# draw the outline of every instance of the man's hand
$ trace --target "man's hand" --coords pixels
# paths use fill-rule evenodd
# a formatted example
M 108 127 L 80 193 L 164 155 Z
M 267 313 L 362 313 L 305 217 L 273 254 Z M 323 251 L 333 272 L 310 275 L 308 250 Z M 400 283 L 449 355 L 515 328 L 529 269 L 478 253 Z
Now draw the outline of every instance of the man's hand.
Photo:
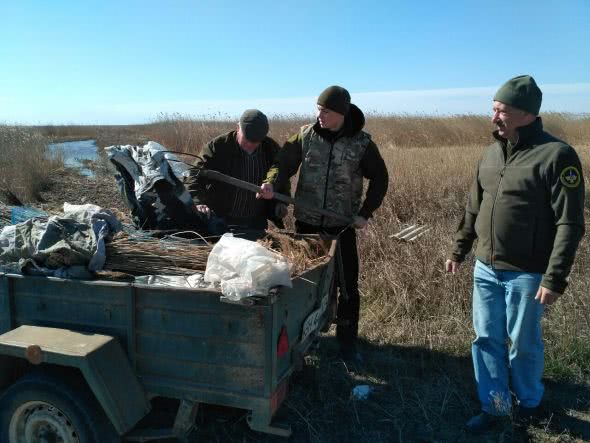
M 540 286 L 535 297 L 535 300 L 539 300 L 540 303 L 544 305 L 550 305 L 554 303 L 562 294 L 551 290 L 547 288 Z
M 197 211 L 209 217 L 211 212 L 210 213 L 210 208 L 206 205 L 196 205 L 196 207 Z
M 255 195 L 257 199 L 263 198 L 261 199 L 272 199 L 274 195 L 273 189 L 273 185 L 268 183 L 263 183 L 261 186 L 261 191 Z
M 369 221 L 365 218 L 357 215 L 353 217 L 353 220 L 352 227 L 356 229 L 362 229 L 366 227 Z
M 445 263 L 445 268 L 446 272 L 451 272 L 449 273 L 455 274 L 458 270 L 460 266 L 460 263 L 452 260 L 451 259 L 447 259 Z

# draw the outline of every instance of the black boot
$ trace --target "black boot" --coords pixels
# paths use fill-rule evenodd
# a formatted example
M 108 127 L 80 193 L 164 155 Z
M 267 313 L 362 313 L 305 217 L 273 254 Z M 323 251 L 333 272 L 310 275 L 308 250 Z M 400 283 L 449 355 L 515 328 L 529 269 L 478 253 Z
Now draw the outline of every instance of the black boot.
M 510 417 L 506 415 L 498 416 L 487 413 L 482 411 L 481 413 L 468 420 L 465 425 L 465 429 L 469 432 L 476 434 L 502 430 L 507 427 L 510 422 Z
M 355 341 L 351 342 L 340 342 L 339 357 L 345 364 L 350 365 L 357 368 L 364 366 L 365 360 L 362 354 L 358 351 Z

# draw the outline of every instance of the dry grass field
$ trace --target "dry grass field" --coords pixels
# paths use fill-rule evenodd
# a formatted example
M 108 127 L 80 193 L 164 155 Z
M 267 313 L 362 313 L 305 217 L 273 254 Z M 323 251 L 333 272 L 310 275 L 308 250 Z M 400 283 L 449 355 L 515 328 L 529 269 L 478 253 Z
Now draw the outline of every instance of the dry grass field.
M 51 174 L 63 164 L 59 157 L 52 160 L 46 157 L 47 145 L 50 141 L 38 129 L 0 125 L 0 199 L 8 204 L 19 204 L 26 202 L 38 200 L 39 193 Z
M 390 189 L 381 207 L 367 228 L 358 234 L 361 264 L 361 350 L 369 360 L 363 369 L 348 368 L 336 358 L 336 346 L 332 331 L 321 338 L 319 349 L 308 357 L 304 370 L 296 376 L 282 413 L 294 429 L 292 442 L 409 442 L 522 441 L 567 442 L 590 440 L 590 245 L 587 235 L 582 241 L 567 292 L 546 314 L 543 323 L 546 342 L 546 419 L 528 428 L 514 426 L 503 433 L 474 438 L 461 431 L 464 421 L 478 411 L 470 357 L 470 343 L 473 338 L 471 323 L 471 279 L 472 261 L 467 261 L 456 275 L 447 275 L 442 271 L 462 209 L 477 160 L 484 146 L 491 141 L 491 125 L 488 118 L 481 116 L 434 117 L 398 116 L 369 116 L 366 129 L 379 146 L 390 171 Z M 148 125 L 128 127 L 56 127 L 38 128 L 45 136 L 58 139 L 97 138 L 99 146 L 150 139 L 163 143 L 169 150 L 196 153 L 207 140 L 234 127 L 236 123 L 225 121 L 200 121 L 172 114 Z M 248 431 L 243 413 L 204 408 L 196 436 L 203 441 L 224 442 L 266 442 L 283 440 Z M 576 146 L 586 172 L 586 189 L 590 188 L 590 117 L 549 114 L 544 116 L 546 129 Z M 307 121 L 299 117 L 287 117 L 271 121 L 271 135 L 280 143 Z M 388 237 L 408 224 L 426 224 L 432 229 L 413 243 L 405 243 Z M 365 383 L 373 388 L 368 401 L 355 400 L 350 396 L 353 386 Z M 11 170 L 5 152 L 10 148 L 0 137 L 2 153 L 1 175 Z M 14 156 L 13 168 L 28 156 L 22 152 Z M 3 177 L 0 190 L 16 193 Z M 590 199 L 586 198 L 586 219 L 590 221 Z M 34 199 L 35 194 L 32 190 L 26 197 Z

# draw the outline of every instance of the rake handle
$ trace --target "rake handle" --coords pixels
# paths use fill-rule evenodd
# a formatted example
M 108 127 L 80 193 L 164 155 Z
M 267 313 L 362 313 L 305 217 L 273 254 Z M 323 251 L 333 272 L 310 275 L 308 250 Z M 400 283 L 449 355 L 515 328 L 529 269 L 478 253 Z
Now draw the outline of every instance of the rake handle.
M 336 219 L 348 225 L 353 224 L 354 221 L 350 218 L 326 209 L 316 208 L 315 206 L 304 203 L 286 195 L 275 192 L 273 198 L 284 203 L 293 205 L 297 207 L 306 209 L 328 217 Z M 257 193 L 261 192 L 261 188 L 257 185 L 235 178 L 214 170 L 206 169 L 200 169 L 197 174 L 208 179 L 218 181 L 232 185 L 242 189 Z

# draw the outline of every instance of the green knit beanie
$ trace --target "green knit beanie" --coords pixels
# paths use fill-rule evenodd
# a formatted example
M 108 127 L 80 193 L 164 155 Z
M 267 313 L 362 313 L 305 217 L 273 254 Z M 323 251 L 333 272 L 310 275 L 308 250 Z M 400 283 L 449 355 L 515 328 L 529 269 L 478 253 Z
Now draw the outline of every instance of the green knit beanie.
M 538 116 L 541 105 L 542 99 L 542 93 L 532 76 L 526 75 L 522 75 L 513 78 L 504 83 L 496 93 L 493 100 L 506 104 L 530 113 Z
M 317 104 L 343 115 L 345 115 L 349 112 L 351 98 L 349 92 L 345 88 L 338 86 L 330 86 L 321 93 L 317 100 Z
M 269 130 L 269 124 L 266 115 L 259 110 L 255 109 L 246 109 L 240 117 L 239 123 L 240 127 L 244 134 L 247 140 L 254 143 L 263 141 L 267 135 Z

